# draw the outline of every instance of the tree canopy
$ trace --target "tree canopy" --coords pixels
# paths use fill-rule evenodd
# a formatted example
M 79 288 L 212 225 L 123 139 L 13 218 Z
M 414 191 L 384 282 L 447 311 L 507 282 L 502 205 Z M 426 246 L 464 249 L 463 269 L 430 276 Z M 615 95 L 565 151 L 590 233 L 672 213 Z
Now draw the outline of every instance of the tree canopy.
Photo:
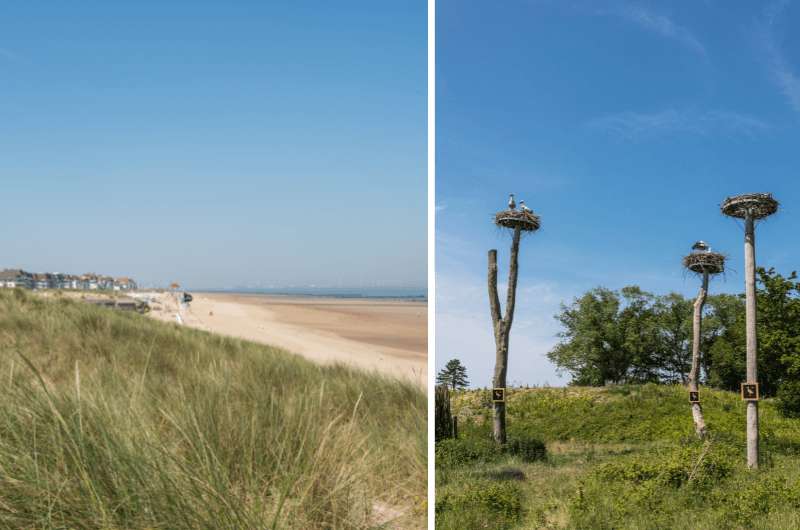
M 437 384 L 445 385 L 454 390 L 466 388 L 469 384 L 466 368 L 458 359 L 451 359 L 438 374 L 436 380 Z
M 561 371 L 572 375 L 572 384 L 598 386 L 611 383 L 672 382 L 685 383 L 691 358 L 692 300 L 675 293 L 657 296 L 634 285 L 617 291 L 599 287 L 591 290 L 562 307 L 556 318 L 562 325 L 559 342 L 547 355 Z M 800 283 L 795 272 L 785 277 L 770 269 L 758 268 L 757 273 L 757 317 L 759 381 L 763 395 L 774 395 L 782 385 L 800 387 L 800 361 Z M 745 377 L 745 312 L 743 295 L 718 294 L 709 296 L 705 306 L 701 344 L 701 380 L 710 385 L 736 391 Z

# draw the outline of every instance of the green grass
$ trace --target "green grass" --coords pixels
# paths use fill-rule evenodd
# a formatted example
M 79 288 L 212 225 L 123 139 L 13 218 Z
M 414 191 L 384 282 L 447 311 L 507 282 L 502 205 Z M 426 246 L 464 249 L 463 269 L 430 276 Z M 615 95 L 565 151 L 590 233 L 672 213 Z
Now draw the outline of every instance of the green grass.
M 451 443 L 437 446 L 436 490 L 437 528 L 560 529 L 746 529 L 800 529 L 800 420 L 781 418 L 770 399 L 760 402 L 762 445 L 760 471 L 746 470 L 744 442 L 744 406 L 737 394 L 704 388 L 701 393 L 706 420 L 712 434 L 708 443 L 695 440 L 685 388 L 674 386 L 643 385 L 602 388 L 548 388 L 511 391 L 508 396 L 509 438 L 541 440 L 547 444 L 547 458 L 531 463 L 486 449 L 491 417 L 488 391 L 459 392 L 454 398 L 453 411 L 459 415 L 461 438 L 459 451 Z
M 425 526 L 426 464 L 426 396 L 412 384 L 339 366 L 319 366 L 284 351 L 64 299 L 48 300 L 20 291 L 0 292 L 0 528 L 85 529 L 413 528 Z

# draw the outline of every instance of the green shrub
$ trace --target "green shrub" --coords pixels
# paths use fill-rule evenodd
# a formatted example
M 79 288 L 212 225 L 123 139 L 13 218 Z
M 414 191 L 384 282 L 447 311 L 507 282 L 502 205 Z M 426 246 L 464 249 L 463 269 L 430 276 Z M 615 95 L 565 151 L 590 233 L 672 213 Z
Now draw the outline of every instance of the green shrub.
M 463 466 L 475 462 L 490 462 L 496 460 L 501 454 L 500 450 L 492 440 L 475 437 L 464 437 L 457 439 L 448 439 L 437 442 L 435 449 L 435 461 L 437 467 L 448 468 Z
M 776 403 L 778 409 L 784 417 L 791 418 L 800 418 L 800 380 L 792 380 L 781 383 L 778 389 Z
M 437 528 L 447 528 L 466 527 L 453 525 L 455 518 L 463 525 L 464 519 L 468 519 L 484 528 L 508 528 L 521 519 L 523 513 L 522 500 L 522 491 L 518 483 L 507 481 L 474 480 L 466 484 L 460 484 L 457 492 L 449 489 L 438 492 L 435 507 L 437 522 Z
M 735 465 L 735 449 L 727 445 L 696 444 L 661 453 L 634 456 L 600 465 L 594 470 L 593 475 L 602 482 L 625 482 L 635 486 L 654 481 L 663 486 L 678 488 L 691 482 L 694 486 L 713 485 L 730 475 Z
M 753 524 L 754 519 L 769 512 L 771 508 L 787 503 L 790 499 L 790 491 L 783 477 L 772 477 L 768 475 L 748 475 L 737 477 L 737 488 L 721 488 L 711 501 L 715 505 L 723 506 L 726 518 L 743 526 L 749 526 Z
M 453 411 L 464 419 L 462 433 L 479 440 L 489 452 L 454 469 L 437 468 L 437 496 L 449 496 L 478 481 L 513 483 L 522 488 L 524 512 L 520 520 L 506 518 L 478 503 L 468 507 L 471 498 L 437 505 L 437 530 L 477 528 L 561 528 L 599 530 L 740 530 L 744 528 L 787 530 L 800 528 L 800 421 L 779 413 L 777 400 L 764 400 L 760 405 L 761 421 L 760 470 L 747 470 L 745 463 L 744 406 L 738 393 L 702 388 L 704 414 L 712 437 L 707 444 L 696 440 L 684 386 L 652 384 L 620 386 L 602 389 L 575 387 L 516 390 L 509 406 L 509 444 L 498 454 L 491 451 L 491 410 L 484 407 L 486 391 L 463 391 L 453 398 Z M 546 440 L 549 465 L 528 464 L 512 454 L 516 440 Z
M 546 446 L 541 440 L 529 437 L 520 436 L 509 439 L 504 449 L 505 453 L 518 457 L 525 462 L 533 462 L 539 460 L 544 460 L 546 455 Z
M 733 445 L 708 442 L 704 444 L 695 443 L 670 450 L 628 456 L 599 465 L 582 480 L 578 493 L 570 502 L 569 511 L 576 528 L 639 528 L 630 518 L 648 514 L 648 528 L 670 527 L 669 522 L 676 512 L 676 506 L 690 507 L 691 503 L 702 504 L 704 500 L 718 494 L 716 489 L 737 471 L 736 461 L 741 460 L 741 449 Z

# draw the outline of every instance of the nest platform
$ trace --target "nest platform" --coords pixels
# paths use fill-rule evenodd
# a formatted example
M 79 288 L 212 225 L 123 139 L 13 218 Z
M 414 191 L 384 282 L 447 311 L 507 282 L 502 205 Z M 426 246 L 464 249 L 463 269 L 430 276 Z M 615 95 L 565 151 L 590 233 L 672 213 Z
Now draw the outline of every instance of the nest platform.
M 724 272 L 724 263 L 726 259 L 724 255 L 716 252 L 696 252 L 688 255 L 683 258 L 683 266 L 692 272 L 699 274 L 707 273 L 710 274 L 719 274 Z
M 494 218 L 494 223 L 499 227 L 513 229 L 519 228 L 525 232 L 534 232 L 540 228 L 540 217 L 532 212 L 525 212 L 521 210 L 505 210 L 497 213 Z
M 724 200 L 720 208 L 723 214 L 733 217 L 744 219 L 749 214 L 754 219 L 761 219 L 773 214 L 778 210 L 779 203 L 768 193 L 752 193 L 729 197 Z

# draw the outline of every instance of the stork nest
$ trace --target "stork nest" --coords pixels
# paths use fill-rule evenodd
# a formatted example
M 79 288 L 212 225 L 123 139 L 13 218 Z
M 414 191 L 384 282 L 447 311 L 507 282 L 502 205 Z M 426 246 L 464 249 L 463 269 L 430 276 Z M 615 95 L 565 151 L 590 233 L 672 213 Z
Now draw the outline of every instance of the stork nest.
M 723 254 L 715 252 L 696 252 L 688 255 L 683 258 L 683 266 L 694 273 L 701 274 L 705 273 L 714 274 L 718 274 L 724 272 L 724 263 L 726 258 Z
M 540 228 L 540 217 L 532 212 L 525 212 L 521 210 L 512 210 L 508 209 L 497 213 L 494 218 L 494 223 L 499 227 L 513 229 L 519 228 L 523 231 L 530 232 L 534 232 Z
M 779 203 L 768 193 L 752 193 L 729 197 L 724 200 L 721 206 L 722 213 L 728 216 L 745 219 L 748 214 L 754 219 L 761 219 L 773 214 L 778 210 Z

